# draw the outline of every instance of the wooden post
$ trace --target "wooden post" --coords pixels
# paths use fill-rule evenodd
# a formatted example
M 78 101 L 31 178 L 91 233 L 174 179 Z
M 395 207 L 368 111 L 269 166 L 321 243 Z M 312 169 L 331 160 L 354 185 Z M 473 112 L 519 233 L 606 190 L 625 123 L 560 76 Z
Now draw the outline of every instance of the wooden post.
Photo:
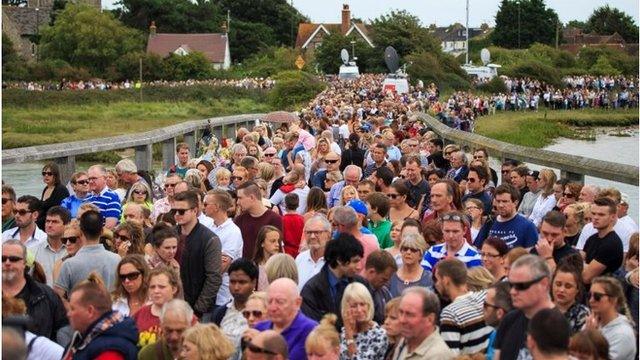
M 564 178 L 569 180 L 572 182 L 576 182 L 582 184 L 584 184 L 585 177 L 584 174 L 580 174 L 564 170 L 561 169 L 561 178 Z
M 148 144 L 135 147 L 135 162 L 138 170 L 142 170 L 151 172 L 153 167 L 153 163 L 152 154 L 153 153 L 152 144 Z
M 70 182 L 71 177 L 75 171 L 75 156 L 69 156 L 65 157 L 54 158 L 54 162 L 58 165 L 60 172 L 60 180 L 62 184 L 66 184 L 69 180 Z
M 188 144 L 189 146 L 190 152 L 192 157 L 195 156 L 196 152 L 196 142 L 195 131 L 190 131 L 192 132 L 185 133 L 183 136 L 184 142 Z
M 170 138 L 162 142 L 162 168 L 165 172 L 169 170 L 175 163 L 175 154 L 176 138 Z

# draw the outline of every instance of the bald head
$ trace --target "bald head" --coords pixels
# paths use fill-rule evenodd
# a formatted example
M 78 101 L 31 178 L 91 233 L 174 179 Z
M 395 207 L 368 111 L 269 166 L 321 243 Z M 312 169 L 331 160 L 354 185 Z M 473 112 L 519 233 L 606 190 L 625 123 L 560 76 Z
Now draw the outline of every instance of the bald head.
M 251 339 L 251 343 L 260 348 L 267 350 L 276 354 L 274 359 L 289 359 L 289 355 L 288 346 L 284 337 L 277 332 L 273 330 L 266 330 L 259 333 Z
M 292 298 L 296 298 L 300 296 L 299 293 L 297 284 L 291 279 L 287 278 L 279 278 L 272 282 L 269 286 L 267 293 L 268 295 L 273 292 L 284 293 L 288 295 Z
M 267 291 L 268 303 L 267 310 L 269 317 L 276 327 L 283 329 L 288 327 L 293 322 L 299 311 L 302 300 L 300 296 L 296 283 L 292 280 L 288 278 L 281 278 L 272 282 L 269 286 Z
M 144 212 L 142 206 L 139 204 L 134 202 L 130 202 L 126 204 L 123 216 L 126 222 L 136 222 L 141 225 L 144 223 Z

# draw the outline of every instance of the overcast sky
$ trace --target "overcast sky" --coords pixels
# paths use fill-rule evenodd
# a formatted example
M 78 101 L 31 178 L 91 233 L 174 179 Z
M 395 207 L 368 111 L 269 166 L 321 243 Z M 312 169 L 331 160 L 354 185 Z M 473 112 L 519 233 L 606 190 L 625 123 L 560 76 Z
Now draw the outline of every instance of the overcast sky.
M 419 17 L 424 26 L 434 23 L 440 26 L 446 26 L 456 22 L 465 23 L 465 0 L 293 0 L 293 5 L 303 14 L 307 16 L 314 22 L 321 22 L 336 23 L 340 22 L 342 4 L 346 2 L 350 5 L 352 16 L 366 20 L 373 19 L 394 9 L 403 9 Z M 586 20 L 595 8 L 608 4 L 630 14 L 638 24 L 638 0 L 545 0 L 546 4 L 557 12 L 561 20 L 566 23 L 570 20 Z M 493 26 L 495 14 L 498 9 L 500 0 L 469 0 L 470 6 L 470 26 L 476 27 L 485 22 Z M 116 0 L 102 0 L 103 6 L 111 9 Z

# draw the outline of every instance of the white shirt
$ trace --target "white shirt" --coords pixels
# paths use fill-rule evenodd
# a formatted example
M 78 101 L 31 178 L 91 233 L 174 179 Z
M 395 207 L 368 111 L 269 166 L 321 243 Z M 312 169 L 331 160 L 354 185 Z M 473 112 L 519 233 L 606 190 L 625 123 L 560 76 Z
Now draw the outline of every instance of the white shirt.
M 297 214 L 303 215 L 306 213 L 307 203 L 307 198 L 310 188 L 305 185 L 305 187 L 301 189 L 296 187 L 292 192 L 298 195 L 299 200 L 299 204 L 296 210 Z M 270 202 L 280 208 L 282 214 L 286 213 L 286 208 L 284 200 L 286 194 L 279 189 L 278 189 L 270 199 Z
M 209 230 L 214 231 L 213 229 L 214 227 L 214 223 L 213 219 L 209 217 L 202 212 L 201 212 L 198 218 L 199 223 L 203 225 L 209 229 Z
M 629 215 L 625 215 L 624 217 L 618 219 L 619 222 L 621 222 L 626 225 L 630 228 L 634 230 L 634 232 L 638 232 L 639 228 L 638 229 L 638 225 Z
M 345 142 L 347 142 L 350 135 L 349 129 L 347 124 L 342 124 L 339 128 L 339 132 Z
M 242 256 L 243 248 L 243 239 L 239 227 L 235 224 L 231 218 L 229 218 L 219 226 L 213 225 L 212 231 L 219 237 L 221 244 L 221 253 L 230 257 L 232 262 Z M 222 283 L 217 294 L 216 305 L 223 305 L 232 300 L 232 297 L 229 290 L 229 276 L 227 272 L 225 272 L 222 277 Z
M 334 142 L 333 141 L 330 145 L 331 151 L 335 152 L 337 155 L 341 155 L 342 150 L 338 144 Z
M 45 240 L 31 249 L 35 255 L 35 261 L 42 265 L 46 276 L 46 282 L 48 286 L 53 287 L 53 269 L 56 261 L 61 259 L 67 255 L 66 246 L 63 244 L 60 249 L 56 253 L 52 248 L 47 240 Z
M 310 250 L 306 250 L 300 253 L 299 253 L 295 260 L 298 270 L 298 287 L 300 291 L 303 288 L 306 282 L 311 278 L 320 272 L 325 263 L 324 257 L 320 257 L 316 262 L 312 259 L 310 254 Z
M 41 230 L 36 226 L 36 228 L 32 235 L 23 243 L 30 250 L 32 250 L 43 241 L 46 242 L 47 236 L 45 232 Z M 20 235 L 18 226 L 13 228 L 9 229 L 2 233 L 2 241 L 3 243 L 9 240 L 15 239 L 16 240 L 20 240 Z
M 613 229 L 622 241 L 623 247 L 623 251 L 627 252 L 629 248 L 630 237 L 635 231 L 627 226 L 626 224 L 618 220 L 615 225 Z M 580 235 L 577 243 L 576 248 L 582 251 L 588 238 L 597 232 L 592 223 L 587 223 L 583 228 Z
M 61 359 L 64 354 L 64 348 L 44 336 L 38 336 L 34 334 L 29 331 L 25 331 L 25 345 L 27 345 L 33 340 L 31 350 L 27 356 L 27 360 L 57 359 Z
M 551 211 L 556 204 L 556 198 L 552 193 L 545 198 L 541 192 L 537 198 L 534 205 L 530 215 L 528 216 L 529 220 L 533 222 L 536 227 L 539 227 L 541 223 L 543 218 L 547 213 Z

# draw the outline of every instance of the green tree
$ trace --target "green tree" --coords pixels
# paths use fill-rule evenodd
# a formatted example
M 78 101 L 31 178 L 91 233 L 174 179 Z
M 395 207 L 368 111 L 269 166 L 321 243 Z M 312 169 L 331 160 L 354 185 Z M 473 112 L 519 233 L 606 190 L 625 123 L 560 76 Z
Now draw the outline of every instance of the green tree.
M 119 0 L 117 4 L 122 7 L 115 11 L 118 18 L 122 20 L 124 24 L 147 33 L 152 21 L 155 21 L 158 32 L 173 33 L 184 33 L 215 32 L 219 31 L 224 18 L 216 1 L 204 1 L 192 2 L 188 0 Z
M 572 20 L 566 24 L 566 27 L 571 27 L 580 29 L 584 30 L 586 27 L 586 21 Z
M 373 30 L 373 41 L 376 46 L 383 51 L 388 46 L 393 46 L 401 58 L 415 51 L 441 52 L 441 48 L 439 43 L 429 32 L 427 28 L 422 27 L 417 16 L 411 14 L 404 10 L 399 11 L 392 11 L 373 20 L 371 25 Z
M 601 55 L 597 60 L 595 64 L 590 68 L 590 74 L 597 75 L 620 75 L 621 71 L 612 66 L 608 59 L 605 55 Z
M 242 68 L 243 72 L 246 76 L 268 77 L 280 72 L 288 70 L 297 70 L 295 63 L 297 56 L 301 55 L 301 51 L 288 47 L 270 47 L 262 51 L 247 58 L 243 64 Z M 311 68 L 310 54 L 304 54 L 303 58 L 306 58 L 303 70 L 307 70 Z
M 142 50 L 143 44 L 142 38 L 140 33 L 123 25 L 107 12 L 101 12 L 95 8 L 84 5 L 69 4 L 59 15 L 54 25 L 43 29 L 41 33 L 41 53 L 43 58 L 64 60 L 73 66 L 84 67 L 91 70 L 96 76 L 102 74 L 108 66 L 121 56 L 129 52 Z
M 492 43 L 498 46 L 509 48 L 527 48 L 532 44 L 536 42 L 550 45 L 555 43 L 556 35 L 556 28 L 559 23 L 558 15 L 553 9 L 547 8 L 543 0 L 502 0 L 501 4 L 495 18 L 495 28 L 491 35 Z
M 588 32 L 593 32 L 604 35 L 609 35 L 616 32 L 622 36 L 627 42 L 638 43 L 639 29 L 632 17 L 624 12 L 608 5 L 605 5 L 594 10 L 594 11 L 587 21 L 585 30 Z
M 276 42 L 276 36 L 273 29 L 266 25 L 261 23 L 256 22 L 232 21 L 229 36 L 231 57 L 234 62 L 241 62 L 245 59 L 271 46 L 275 46 Z
M 10 38 L 3 32 L 2 35 L 2 66 L 12 61 L 18 60 L 18 55 Z
M 337 74 L 342 63 L 340 55 L 342 49 L 347 49 L 351 59 L 352 53 L 352 48 L 351 41 L 355 39 L 355 52 L 360 73 L 377 72 L 383 71 L 383 53 L 376 48 L 369 46 L 362 38 L 355 36 L 346 37 L 338 33 L 334 33 L 323 37 L 322 45 L 315 50 L 315 60 L 320 70 L 325 73 L 330 74 Z
M 201 52 L 194 52 L 183 56 L 172 54 L 169 57 L 165 59 L 165 73 L 168 78 L 176 80 L 201 79 L 209 78 L 213 69 L 208 59 Z
M 165 71 L 165 66 L 162 58 L 158 55 L 154 54 L 149 54 L 141 51 L 139 52 L 130 52 L 120 57 L 114 64 L 113 74 L 117 76 L 114 80 L 135 79 L 139 79 L 140 63 L 140 59 L 142 59 L 142 75 L 144 81 L 158 80 L 167 78 Z

